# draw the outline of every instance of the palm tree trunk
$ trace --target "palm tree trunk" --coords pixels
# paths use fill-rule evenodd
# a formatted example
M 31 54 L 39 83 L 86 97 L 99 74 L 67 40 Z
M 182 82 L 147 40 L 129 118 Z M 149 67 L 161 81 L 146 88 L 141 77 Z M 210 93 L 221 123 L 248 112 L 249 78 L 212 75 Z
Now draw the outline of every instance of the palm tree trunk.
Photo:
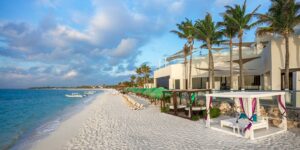
M 209 52 L 208 59 L 208 89 L 212 88 L 211 87 L 211 59 L 210 54 Z
M 230 90 L 234 89 L 233 88 L 233 67 L 232 69 L 233 65 L 232 56 L 233 51 L 232 46 L 232 37 L 230 37 L 229 45 L 230 47 Z
M 187 79 L 187 69 L 186 71 L 187 58 L 185 57 L 187 57 L 185 54 L 184 59 L 184 81 L 183 86 L 184 84 L 184 89 L 187 89 L 186 81 Z
M 212 89 L 215 89 L 215 83 L 214 70 L 214 63 L 213 56 L 211 51 L 210 49 L 211 57 L 211 69 L 212 83 Z
M 244 88 L 244 80 L 243 67 L 242 52 L 242 37 L 243 33 L 241 32 L 239 36 L 239 59 L 240 73 L 239 86 L 240 84 L 240 90 L 243 90 Z
M 144 76 L 144 82 L 143 86 L 145 86 L 146 82 L 146 73 Z
M 289 89 L 289 39 L 288 35 L 286 35 L 284 36 L 285 40 L 286 52 L 286 56 L 285 61 L 286 59 L 285 66 L 285 86 L 284 86 L 286 90 Z
M 210 73 L 209 75 L 210 77 L 209 76 L 212 85 L 211 86 L 213 90 L 215 87 L 214 72 L 214 67 L 213 56 L 212 54 L 210 40 L 208 39 L 207 38 L 206 43 L 208 48 L 209 54 L 209 59 L 210 57 L 209 62 L 209 69 Z
M 188 80 L 189 86 L 188 85 L 189 89 L 192 89 L 192 80 L 191 75 L 192 71 L 191 73 L 192 69 L 192 54 L 193 46 L 191 43 L 190 48 L 190 60 L 189 73 L 189 82 Z

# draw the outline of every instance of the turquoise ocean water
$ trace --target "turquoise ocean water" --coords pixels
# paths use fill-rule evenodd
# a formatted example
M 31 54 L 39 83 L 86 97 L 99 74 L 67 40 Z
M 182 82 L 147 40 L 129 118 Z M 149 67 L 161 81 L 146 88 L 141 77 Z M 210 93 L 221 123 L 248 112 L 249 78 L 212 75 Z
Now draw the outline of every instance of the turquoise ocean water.
M 75 92 L 79 93 L 83 93 L 83 91 L 75 90 L 77 91 L 67 90 L 0 90 L 0 150 L 5 149 L 26 149 L 35 141 L 46 136 L 56 128 L 60 123 L 62 121 L 71 115 L 75 113 L 81 109 L 94 98 L 98 94 L 96 94 L 82 98 L 69 98 L 65 97 L 65 94 L 69 94 Z M 100 94 L 100 91 L 96 92 Z

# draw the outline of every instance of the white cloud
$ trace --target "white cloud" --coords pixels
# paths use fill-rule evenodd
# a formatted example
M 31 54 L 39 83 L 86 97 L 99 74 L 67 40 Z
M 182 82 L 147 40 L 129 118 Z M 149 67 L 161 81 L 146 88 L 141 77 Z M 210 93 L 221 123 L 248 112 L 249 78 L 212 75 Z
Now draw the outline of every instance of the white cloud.
M 183 11 L 184 7 L 184 0 L 177 0 L 179 1 L 175 1 L 172 3 L 171 4 L 169 8 L 169 11 L 173 13 L 181 13 Z
M 121 70 L 120 72 L 120 67 L 113 67 L 111 71 L 105 72 L 111 76 L 116 77 L 124 76 L 128 76 L 136 73 L 135 70 L 130 70 L 132 71 L 126 70 Z M 126 66 L 126 64 L 123 64 L 122 66 L 121 64 L 121 68 Z
M 63 37 L 64 37 L 68 39 L 81 40 L 87 40 L 88 38 L 88 36 L 70 27 L 62 25 L 60 25 L 52 32 L 50 33 L 54 35 L 52 36 Z
M 135 39 L 129 38 L 127 39 L 122 39 L 118 46 L 114 49 L 111 50 L 111 56 L 118 57 L 124 57 L 129 55 L 136 49 L 137 45 L 137 40 Z
M 62 77 L 65 79 L 71 79 L 77 76 L 79 74 L 74 70 L 72 70 L 68 72 Z
M 215 4 L 217 7 L 221 7 L 231 4 L 232 4 L 237 0 L 216 0 L 215 3 Z
M 106 3 L 105 6 L 101 5 L 96 7 L 96 13 L 91 19 L 88 26 L 86 31 L 90 38 L 90 43 L 101 46 L 105 45 L 107 49 L 112 47 L 119 43 L 123 38 L 139 36 L 140 37 L 144 36 L 143 33 L 148 33 L 151 35 L 158 33 L 154 31 L 158 28 L 156 28 L 159 24 L 155 21 L 160 18 L 150 18 L 144 14 L 140 12 L 134 11 L 129 9 L 120 3 Z
M 88 41 L 89 39 L 88 35 L 72 28 L 64 25 L 58 25 L 57 27 L 45 33 L 44 36 L 45 36 L 51 39 L 47 41 L 52 45 L 54 45 L 57 47 L 64 47 L 69 46 L 74 43 L 71 42 L 74 41 Z

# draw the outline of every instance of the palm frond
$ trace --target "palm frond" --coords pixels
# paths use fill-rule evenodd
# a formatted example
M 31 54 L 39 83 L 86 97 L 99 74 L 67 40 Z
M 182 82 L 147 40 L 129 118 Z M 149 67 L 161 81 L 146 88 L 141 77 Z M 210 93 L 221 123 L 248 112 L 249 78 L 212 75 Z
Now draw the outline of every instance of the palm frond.
M 218 44 L 218 40 L 219 41 L 222 39 L 223 33 L 220 27 L 222 23 L 215 23 L 212 18 L 212 17 L 208 12 L 207 14 L 203 20 L 198 19 L 195 24 L 195 28 L 196 36 L 197 39 L 203 41 L 203 44 L 204 46 L 201 47 L 204 47 L 206 45 L 210 45 L 211 46 L 215 44 Z
M 271 27 L 261 27 L 257 29 L 256 34 L 260 36 L 264 35 L 268 33 L 273 33 L 274 31 L 275 30 Z
M 227 14 L 225 14 L 226 19 L 227 19 L 233 22 L 234 23 L 236 24 L 234 25 L 239 25 L 240 24 L 238 20 L 235 18 Z
M 262 24 L 262 22 L 257 21 L 255 22 L 254 22 L 248 25 L 249 30 L 250 29 L 257 26 Z
M 295 25 L 296 26 L 300 24 L 300 14 L 299 16 L 300 10 L 300 4 L 299 2 L 295 2 L 295 0 L 271 0 L 272 3 L 267 13 L 263 15 L 259 15 L 259 18 L 260 22 L 263 22 L 268 24 L 273 30 L 273 32 L 281 34 L 289 34 L 294 32 Z
M 249 14 L 254 15 L 255 14 L 257 10 L 262 6 L 260 5 L 259 5 Z
M 176 33 L 174 34 L 178 35 L 179 38 L 186 38 L 186 35 L 184 33 L 174 30 L 169 31 L 172 33 Z

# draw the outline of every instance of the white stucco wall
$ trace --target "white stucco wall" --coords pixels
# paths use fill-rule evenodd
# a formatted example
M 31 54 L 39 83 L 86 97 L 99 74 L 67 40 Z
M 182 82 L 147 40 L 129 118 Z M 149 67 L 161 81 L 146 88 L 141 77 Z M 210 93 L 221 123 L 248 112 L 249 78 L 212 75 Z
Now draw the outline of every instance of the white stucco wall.
M 283 38 L 279 37 L 275 38 L 274 37 L 272 41 L 271 42 L 271 80 L 272 90 L 280 90 L 281 88 L 281 69 L 284 69 L 285 67 L 285 42 Z M 290 68 L 299 68 L 300 66 L 300 48 L 299 50 L 300 42 L 300 38 L 297 36 L 291 36 L 289 39 L 289 43 L 290 61 Z
M 167 66 L 162 68 L 161 68 L 154 71 L 154 78 L 165 77 L 166 76 L 170 76 L 171 72 L 171 66 Z
M 182 64 L 172 64 L 154 71 L 154 79 L 167 76 L 170 76 L 169 83 L 169 87 L 170 89 L 174 89 L 175 87 L 175 80 L 177 79 L 181 80 L 180 83 L 180 89 L 183 89 L 184 87 L 184 80 L 183 80 L 185 76 L 184 65 Z M 188 78 L 188 71 L 186 77 Z M 156 81 L 155 83 L 154 83 L 156 87 Z M 155 81 L 157 80 L 153 80 Z

